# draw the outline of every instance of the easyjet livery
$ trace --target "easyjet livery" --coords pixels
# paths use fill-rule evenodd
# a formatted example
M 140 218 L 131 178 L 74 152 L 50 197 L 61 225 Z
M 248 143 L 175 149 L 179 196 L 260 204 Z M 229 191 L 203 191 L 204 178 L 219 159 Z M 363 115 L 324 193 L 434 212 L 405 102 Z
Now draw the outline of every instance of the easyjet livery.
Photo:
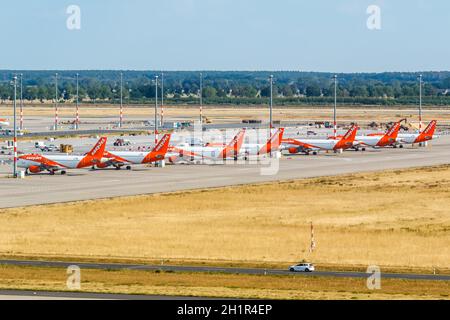
M 308 154 L 312 153 L 316 155 L 319 150 L 334 151 L 345 150 L 353 147 L 356 136 L 358 130 L 358 126 L 353 125 L 350 129 L 342 138 L 338 139 L 283 139 L 283 149 L 287 149 L 291 154 L 303 153 Z
M 396 146 L 398 136 L 401 126 L 400 122 L 396 122 L 392 127 L 388 129 L 386 133 L 379 135 L 356 136 L 354 144 L 354 148 L 358 148 L 359 146 L 364 147 L 375 147 L 373 148 L 381 147 Z
M 107 141 L 107 137 L 101 137 L 92 150 L 83 156 L 61 155 L 54 155 L 32 154 L 23 155 L 18 158 L 18 167 L 25 168 L 27 174 L 34 173 L 39 173 L 43 171 L 47 171 L 53 176 L 58 170 L 64 175 L 67 169 L 79 169 L 89 167 L 101 163 L 103 155 L 104 154 Z
M 171 147 L 168 156 L 169 161 L 173 163 L 182 161 L 193 162 L 202 160 L 217 161 L 229 159 L 233 159 L 237 160 L 245 137 L 246 130 L 242 128 L 238 133 L 227 145 L 217 145 L 195 146 L 191 146 L 186 143 Z
M 131 165 L 147 164 L 159 161 L 164 160 L 168 149 L 171 137 L 171 134 L 166 134 L 161 138 L 152 151 L 148 152 L 119 151 L 105 151 L 104 156 L 104 161 L 96 165 L 97 168 L 104 168 L 112 166 L 119 170 L 125 165 L 127 170 L 131 170 Z
M 409 134 L 399 134 L 398 139 L 402 142 L 406 144 L 415 144 L 427 142 L 433 140 L 437 124 L 437 123 L 436 119 L 430 122 L 430 123 L 423 132 L 419 133 Z
M 272 135 L 265 144 L 243 144 L 242 147 L 241 152 L 245 157 L 252 156 L 259 156 L 272 153 L 272 152 L 279 151 L 282 142 L 285 129 L 283 128 L 278 128 Z

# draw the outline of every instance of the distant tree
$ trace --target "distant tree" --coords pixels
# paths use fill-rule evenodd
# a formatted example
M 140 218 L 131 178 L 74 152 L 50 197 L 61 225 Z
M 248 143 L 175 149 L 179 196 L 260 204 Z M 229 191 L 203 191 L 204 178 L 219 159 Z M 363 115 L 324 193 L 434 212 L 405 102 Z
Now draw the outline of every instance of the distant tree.
M 233 92 L 234 96 L 241 97 L 252 98 L 256 97 L 257 93 L 257 90 L 252 86 L 248 85 L 245 85 L 241 86 L 234 86 L 233 88 Z
M 48 98 L 49 94 L 48 89 L 47 91 L 47 86 L 40 86 L 37 93 L 37 98 L 42 101 Z
M 291 97 L 293 96 L 295 92 L 291 85 L 284 85 L 281 90 L 282 95 L 285 97 Z
M 5 85 L 0 85 L 0 98 L 3 100 L 11 99 L 9 98 L 13 95 L 12 91 L 12 86 L 7 84 L 3 84 Z
M 384 92 L 387 97 L 395 97 L 395 88 L 391 86 L 384 86 Z
M 411 97 L 416 95 L 416 92 L 414 87 L 409 85 L 403 85 L 402 88 L 402 96 Z
M 261 97 L 270 97 L 270 86 L 267 86 L 263 88 L 261 90 Z M 273 87 L 273 97 L 276 97 L 278 94 L 278 88 L 275 84 Z
M 322 95 L 321 89 L 318 84 L 313 84 L 306 87 L 306 95 L 309 97 L 318 97 Z
M 224 89 L 220 88 L 218 89 L 217 90 L 217 96 L 221 98 L 225 97 L 227 96 L 227 92 Z
M 366 86 L 365 86 L 357 85 L 359 86 L 354 86 L 350 91 L 350 96 L 355 97 L 368 97 L 369 95 L 369 93 Z
M 211 98 L 215 98 L 217 95 L 217 91 L 214 87 L 210 86 L 206 86 L 208 87 L 203 88 L 203 97 L 207 99 Z
M 442 82 L 442 89 L 450 89 L 450 77 L 445 79 Z
M 426 96 L 435 96 L 437 95 L 437 91 L 435 87 L 433 85 L 426 83 L 423 88 L 424 89 L 423 94 Z
M 29 100 L 34 100 L 38 98 L 38 96 L 39 88 L 36 86 L 26 86 L 24 90 L 24 99 Z

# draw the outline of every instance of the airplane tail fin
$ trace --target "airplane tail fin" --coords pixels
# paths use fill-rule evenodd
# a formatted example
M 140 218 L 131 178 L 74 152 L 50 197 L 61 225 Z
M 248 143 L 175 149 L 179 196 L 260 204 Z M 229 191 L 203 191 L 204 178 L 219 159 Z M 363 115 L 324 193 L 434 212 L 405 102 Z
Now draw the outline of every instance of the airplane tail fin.
M 342 137 L 341 142 L 349 142 L 353 143 L 356 137 L 358 129 L 358 127 L 357 125 L 353 125 L 346 134 Z
M 267 142 L 265 146 L 263 146 L 259 152 L 259 154 L 264 154 L 269 153 L 273 151 L 275 151 L 279 149 L 282 142 L 285 129 L 283 128 L 279 128 L 271 137 Z
M 169 148 L 170 141 L 171 137 L 171 134 L 165 134 L 159 141 L 154 148 L 152 152 L 152 153 L 156 153 L 164 155 L 166 154 Z
M 428 136 L 433 136 L 435 132 L 437 124 L 437 122 L 436 120 L 432 120 L 425 130 L 424 129 L 423 134 L 427 135 Z
M 105 151 L 107 141 L 107 137 L 101 137 L 97 143 L 95 145 L 92 150 L 88 152 L 85 156 L 79 163 L 77 167 L 80 168 L 88 167 L 96 164 L 101 162 L 102 157 L 103 158 Z
M 241 129 L 238 133 L 223 150 L 222 153 L 222 158 L 226 158 L 230 156 L 235 157 L 237 157 L 244 141 L 244 139 L 246 131 L 245 129 Z
M 279 131 L 278 147 L 280 146 L 283 140 L 284 133 L 285 129 L 284 128 L 280 128 Z
M 401 127 L 401 126 L 400 122 L 396 122 L 386 133 L 384 138 L 396 140 L 398 136 L 399 131 Z
M 430 122 L 430 123 L 422 133 L 420 133 L 420 134 L 416 141 L 419 142 L 424 142 L 432 140 L 436 129 L 437 123 L 436 119 Z
M 359 128 L 357 125 L 353 125 L 349 130 L 337 143 L 334 148 L 335 150 L 342 149 L 346 149 L 352 147 L 354 142 Z
M 279 128 L 271 137 L 267 143 L 268 145 L 270 144 L 272 149 L 277 149 L 280 145 L 282 142 L 283 137 L 285 128 Z
M 241 147 L 243 143 L 246 131 L 245 129 L 241 129 L 238 133 L 232 140 L 228 145 L 228 147 L 235 147 L 239 150 Z
M 107 139 L 107 137 L 101 137 L 94 147 L 93 148 L 88 154 L 88 156 L 92 157 L 92 159 L 97 160 L 101 160 L 101 159 L 103 156 L 105 151 Z

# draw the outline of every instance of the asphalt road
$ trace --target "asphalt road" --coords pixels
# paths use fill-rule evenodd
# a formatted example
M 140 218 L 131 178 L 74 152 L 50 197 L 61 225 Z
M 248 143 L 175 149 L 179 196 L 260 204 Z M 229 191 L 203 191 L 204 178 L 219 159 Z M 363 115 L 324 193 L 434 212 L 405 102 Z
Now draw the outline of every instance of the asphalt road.
M 44 261 L 5 260 L 0 260 L 0 265 L 26 266 L 39 267 L 51 267 L 66 268 L 72 265 L 76 265 L 82 269 L 118 270 L 163 271 L 198 273 L 220 273 L 231 274 L 254 275 L 268 275 L 291 276 L 294 274 L 287 270 L 273 269 L 249 268 L 229 268 L 219 267 L 197 266 L 178 266 L 156 265 L 143 265 L 121 264 L 93 263 L 60 262 Z M 423 280 L 446 281 L 450 281 L 450 275 L 415 274 L 393 273 L 382 273 L 382 278 L 392 279 L 413 280 Z M 318 271 L 311 273 L 295 273 L 295 275 L 304 276 L 317 276 L 328 277 L 351 278 L 367 278 L 369 274 L 360 272 L 345 272 L 323 271 Z
M 179 165 L 160 168 L 141 166 L 134 167 L 132 171 L 118 171 L 110 169 L 93 171 L 85 170 L 72 170 L 66 176 L 42 174 L 30 176 L 23 180 L 0 178 L 0 208 L 12 207 L 114 197 L 195 189 L 295 179 L 343 174 L 446 164 L 450 163 L 450 136 L 443 136 L 427 148 L 409 147 L 402 149 L 371 149 L 365 152 L 359 152 L 349 151 L 342 154 L 327 154 L 323 153 L 317 156 L 309 156 L 297 155 L 283 157 L 279 163 L 279 167 L 275 166 L 270 175 L 264 175 L 261 168 L 268 168 L 267 164 L 257 165 L 253 164 L 225 165 Z M 0 176 L 5 174 L 11 169 L 5 166 L 0 166 Z
M 38 291 L 5 290 L 0 290 L 0 300 L 216 300 L 218 299 L 213 299 L 197 297 L 169 296 L 145 295 L 110 294 L 77 292 L 60 292 Z

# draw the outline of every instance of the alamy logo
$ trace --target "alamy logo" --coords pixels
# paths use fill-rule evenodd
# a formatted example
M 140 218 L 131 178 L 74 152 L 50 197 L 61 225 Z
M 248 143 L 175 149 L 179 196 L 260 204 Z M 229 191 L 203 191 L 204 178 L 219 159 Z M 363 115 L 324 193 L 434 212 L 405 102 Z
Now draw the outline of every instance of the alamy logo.
M 68 267 L 66 272 L 67 272 L 68 277 L 67 278 L 66 285 L 69 290 L 80 290 L 81 288 L 81 269 L 78 267 L 80 266 L 72 265 Z
M 367 269 L 366 273 L 370 274 L 368 278 L 367 279 L 367 288 L 370 290 L 380 290 L 381 288 L 381 271 L 380 267 L 376 266 L 369 266 Z
M 67 7 L 66 12 L 69 16 L 66 21 L 66 25 L 67 29 L 72 31 L 75 30 L 80 30 L 81 28 L 81 10 L 79 6 L 77 5 L 71 5 Z
M 375 5 L 371 5 L 367 8 L 366 12 L 369 16 L 367 20 L 367 28 L 370 30 L 381 30 L 381 9 L 379 6 Z
M 234 145 L 238 144 L 239 140 L 241 140 L 245 132 L 241 131 L 238 135 L 234 137 L 232 141 L 230 142 L 229 146 L 236 146 Z

